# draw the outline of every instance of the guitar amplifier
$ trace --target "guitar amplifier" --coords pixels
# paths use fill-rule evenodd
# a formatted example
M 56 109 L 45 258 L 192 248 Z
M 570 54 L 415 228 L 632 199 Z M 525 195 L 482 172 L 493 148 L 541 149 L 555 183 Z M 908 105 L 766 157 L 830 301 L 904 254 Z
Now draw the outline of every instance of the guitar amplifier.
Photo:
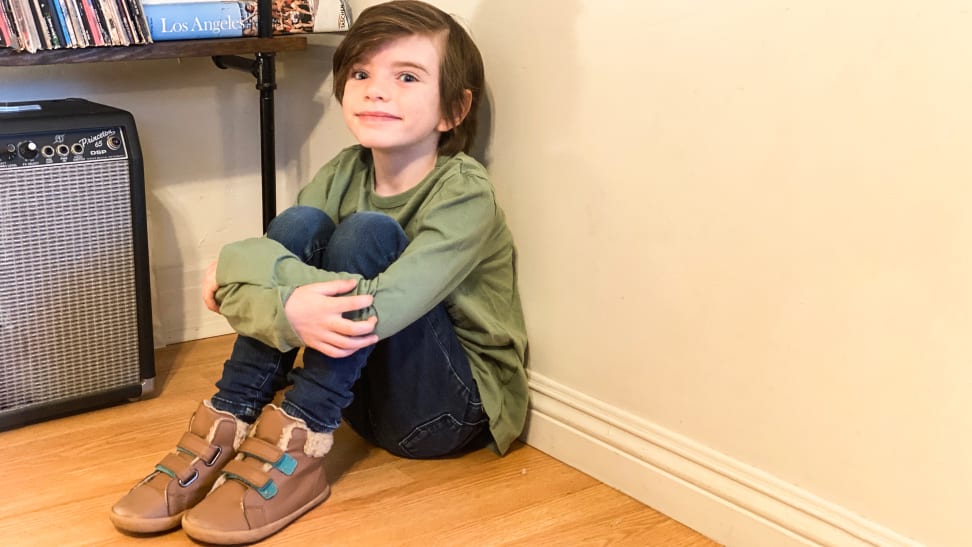
M 155 375 L 142 157 L 133 116 L 125 111 L 80 99 L 0 103 L 0 430 L 150 396 L 154 391 Z

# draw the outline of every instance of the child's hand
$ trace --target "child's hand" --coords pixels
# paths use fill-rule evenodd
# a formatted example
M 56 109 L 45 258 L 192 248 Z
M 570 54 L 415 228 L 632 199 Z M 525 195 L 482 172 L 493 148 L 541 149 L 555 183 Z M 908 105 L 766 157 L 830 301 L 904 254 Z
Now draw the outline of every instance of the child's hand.
M 368 307 L 373 303 L 372 295 L 336 296 L 352 290 L 357 282 L 352 279 L 347 279 L 311 284 L 299 287 L 292 293 L 285 305 L 286 316 L 291 325 L 306 346 L 335 358 L 346 357 L 361 348 L 377 343 L 378 337 L 372 333 L 377 322 L 377 317 L 373 316 L 363 321 L 355 321 L 342 317 L 343 313 Z
M 213 260 L 207 269 L 202 284 L 201 293 L 202 291 L 202 298 L 207 308 L 215 313 L 219 313 L 219 306 L 215 299 L 215 294 L 218 288 L 216 277 L 217 260 Z

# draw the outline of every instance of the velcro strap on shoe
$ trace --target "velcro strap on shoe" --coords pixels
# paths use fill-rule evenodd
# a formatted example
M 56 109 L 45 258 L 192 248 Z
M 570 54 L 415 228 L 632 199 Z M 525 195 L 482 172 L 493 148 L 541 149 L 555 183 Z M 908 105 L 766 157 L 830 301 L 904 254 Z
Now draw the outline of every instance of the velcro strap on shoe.
M 236 480 L 257 491 L 263 498 L 268 500 L 275 496 L 278 490 L 273 481 L 268 474 L 258 467 L 255 462 L 249 462 L 238 460 L 232 460 L 223 468 L 222 472 L 227 478 Z
M 188 462 L 174 453 L 168 453 L 160 463 L 156 465 L 156 470 L 165 474 L 179 481 L 179 484 L 184 487 L 192 484 L 198 476 L 198 471 Z
M 177 449 L 198 458 L 210 466 L 214 463 L 222 451 L 220 447 L 215 445 L 211 444 L 203 438 L 193 433 L 186 431 L 177 445 Z
M 284 474 L 290 476 L 295 471 L 297 464 L 296 460 L 277 446 L 256 437 L 248 437 L 241 446 L 239 452 L 262 461 L 270 464 Z

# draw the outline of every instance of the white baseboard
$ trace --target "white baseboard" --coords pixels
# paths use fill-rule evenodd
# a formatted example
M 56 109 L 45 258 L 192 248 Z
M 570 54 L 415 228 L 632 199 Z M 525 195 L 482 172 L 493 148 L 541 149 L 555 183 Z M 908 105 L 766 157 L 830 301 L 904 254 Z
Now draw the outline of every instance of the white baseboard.
M 186 271 L 180 267 L 158 268 L 154 271 L 153 284 L 153 320 L 157 347 L 170 344 L 228 334 L 233 332 L 225 318 L 206 309 L 200 295 L 200 283 L 204 276 L 205 270 L 194 270 Z
M 779 547 L 793 545 L 862 546 L 867 545 L 919 547 L 918 543 L 823 499 L 691 440 L 557 383 L 539 374 L 531 373 L 531 412 L 523 440 L 528 444 L 582 471 L 724 545 Z
M 167 344 L 172 344 L 230 334 L 234 332 L 227 322 L 219 316 L 219 320 L 203 322 L 196 324 L 184 324 L 175 329 L 169 329 L 165 330 L 165 335 Z

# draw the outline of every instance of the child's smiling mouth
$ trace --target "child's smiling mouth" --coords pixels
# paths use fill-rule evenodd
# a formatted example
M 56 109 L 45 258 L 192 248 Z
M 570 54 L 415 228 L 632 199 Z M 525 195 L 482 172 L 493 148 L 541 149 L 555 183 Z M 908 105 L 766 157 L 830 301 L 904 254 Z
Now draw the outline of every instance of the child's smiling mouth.
M 357 113 L 356 116 L 360 119 L 371 121 L 393 121 L 400 120 L 401 117 L 389 113 L 378 111 L 366 111 Z

